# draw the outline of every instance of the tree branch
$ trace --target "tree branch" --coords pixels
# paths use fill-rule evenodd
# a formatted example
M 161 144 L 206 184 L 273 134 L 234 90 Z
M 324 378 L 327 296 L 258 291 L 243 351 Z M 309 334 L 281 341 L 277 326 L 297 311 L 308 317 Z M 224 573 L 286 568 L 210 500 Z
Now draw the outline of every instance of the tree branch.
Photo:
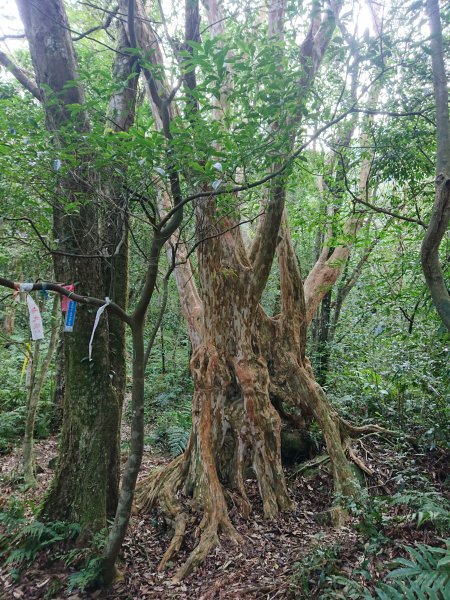
M 78 41 L 91 34 L 97 31 L 102 30 L 106 31 L 111 24 L 113 18 L 117 16 L 119 9 L 118 5 L 110 11 L 107 12 L 107 15 L 103 23 L 103 24 L 93 27 L 75 37 L 72 37 L 72 41 Z
M 51 282 L 39 282 L 34 283 L 30 291 L 37 291 L 42 290 L 53 291 L 67 297 L 72 300 L 81 304 L 100 307 L 105 304 L 105 300 L 100 299 L 93 297 L 80 295 L 69 291 L 62 286 L 62 285 Z M 110 302 L 107 308 L 113 314 L 131 326 L 131 318 L 122 308 L 113 302 Z M 20 283 L 1 277 L 0 278 L 0 286 L 2 286 L 17 291 L 19 290 Z
M 307 141 L 299 146 L 286 160 L 280 167 L 267 175 L 253 182 L 236 186 L 231 188 L 225 188 L 217 190 L 211 190 L 203 192 L 199 192 L 186 197 L 182 200 L 182 206 L 194 200 L 204 198 L 209 198 L 225 194 L 235 194 L 239 192 L 250 190 L 265 184 L 283 174 L 308 146 L 324 132 L 344 119 L 351 111 L 349 109 L 317 130 Z M 170 218 L 175 211 L 175 207 L 165 215 L 161 222 L 163 224 Z
M 144 368 L 146 368 L 154 343 L 164 315 L 168 297 L 168 284 L 170 276 L 175 267 L 174 262 L 172 264 L 169 268 L 163 280 L 163 293 L 156 321 L 153 328 L 145 353 L 144 358 Z
M 399 118 L 402 117 L 409 117 L 416 116 L 420 117 L 424 119 L 428 122 L 435 127 L 436 123 L 431 119 L 422 111 L 405 111 L 399 112 L 386 110 L 372 109 L 355 108 L 351 110 L 354 112 L 361 113 L 374 116 L 377 115 L 395 117 Z
M 426 224 L 422 220 L 408 217 L 401 215 L 390 210 L 378 207 L 358 197 L 354 196 L 353 199 L 356 203 L 361 204 L 365 206 L 378 213 L 385 214 L 387 215 L 403 221 L 417 224 L 426 229 Z
M 39 88 L 26 74 L 22 69 L 18 66 L 2 51 L 0 51 L 0 64 L 4 66 L 23 86 L 26 89 L 36 98 L 40 101 L 44 100 L 43 99 L 43 93 Z
M 0 42 L 6 41 L 12 39 L 25 39 L 26 37 L 25 33 L 20 33 L 22 34 L 11 34 L 0 36 Z

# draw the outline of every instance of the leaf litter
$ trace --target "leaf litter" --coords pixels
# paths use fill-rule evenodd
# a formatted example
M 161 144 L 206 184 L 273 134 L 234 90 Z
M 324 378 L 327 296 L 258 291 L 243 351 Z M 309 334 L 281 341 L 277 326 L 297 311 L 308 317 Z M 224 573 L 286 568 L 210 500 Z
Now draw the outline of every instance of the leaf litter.
M 237 546 L 225 539 L 198 569 L 178 585 L 170 581 L 180 563 L 186 559 L 196 542 L 194 532 L 199 519 L 190 519 L 189 534 L 178 555 L 164 572 L 157 572 L 157 566 L 171 538 L 171 532 L 157 515 L 133 515 L 122 550 L 119 568 L 124 575 L 110 588 L 84 592 L 76 590 L 70 594 L 66 592 L 69 573 L 62 561 L 53 561 L 48 552 L 42 552 L 35 563 L 15 582 L 11 576 L 10 566 L 0 566 L 0 600 L 10 599 L 103 600 L 211 600 L 320 598 L 320 569 L 330 560 L 341 577 L 357 577 L 361 581 L 369 577 L 372 585 L 386 573 L 389 562 L 404 552 L 404 546 L 416 542 L 439 544 L 439 534 L 431 527 L 417 527 L 415 523 L 400 518 L 402 509 L 394 506 L 379 531 L 380 538 L 376 551 L 368 554 L 368 536 L 358 528 L 356 519 L 338 530 L 331 525 L 332 479 L 325 463 L 312 472 L 295 473 L 295 467 L 287 472 L 288 486 L 296 504 L 294 510 L 273 521 L 264 520 L 256 482 L 249 481 L 249 497 L 253 504 L 253 511 L 246 521 L 234 506 L 230 506 L 230 516 L 245 542 Z M 373 472 L 373 476 L 364 475 L 369 493 L 388 496 L 402 488 L 405 464 L 414 465 L 415 472 L 427 477 L 443 495 L 449 495 L 445 483 L 450 464 L 449 454 L 439 450 L 425 454 L 410 447 L 401 453 L 385 440 L 369 438 L 354 445 L 355 452 Z M 24 490 L 19 477 L 21 454 L 19 447 L 3 458 L 0 467 L 0 508 L 12 494 L 32 507 L 38 504 L 51 480 L 57 448 L 56 438 L 36 442 L 39 486 L 34 489 Z M 146 446 L 140 476 L 144 477 L 154 468 L 170 460 Z M 303 561 L 309 563 L 316 554 L 323 559 L 307 572 L 309 593 L 305 595 L 299 582 Z

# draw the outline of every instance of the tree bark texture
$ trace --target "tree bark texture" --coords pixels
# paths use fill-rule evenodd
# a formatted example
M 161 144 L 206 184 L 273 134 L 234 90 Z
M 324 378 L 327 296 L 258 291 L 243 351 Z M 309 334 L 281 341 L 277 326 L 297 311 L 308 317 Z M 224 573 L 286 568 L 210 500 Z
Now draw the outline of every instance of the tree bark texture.
M 14 302 L 9 310 L 9 312 L 5 314 L 2 323 L 1 330 L 3 335 L 9 337 L 13 335 L 15 326 L 16 314 L 16 306 Z M 12 267 L 12 272 L 19 282 L 23 280 L 20 258 L 14 256 Z
M 64 400 L 65 380 L 65 372 L 64 367 L 65 363 L 64 350 L 64 337 L 61 330 L 61 336 L 60 334 L 56 350 L 55 363 L 55 381 L 52 401 L 53 405 L 53 417 L 51 423 L 51 431 L 55 433 L 59 432 L 62 424 L 62 420 Z
M 111 257 L 108 261 L 103 261 L 103 271 L 105 294 L 126 311 L 128 306 L 129 224 L 129 212 L 128 199 L 121 188 L 122 184 L 120 177 L 114 175 L 113 165 L 110 165 L 110 171 L 107 182 L 103 186 L 109 202 L 103 207 L 100 222 L 101 237 L 104 242 L 107 255 Z M 134 123 L 135 116 L 139 70 L 136 56 L 131 56 L 127 51 L 131 46 L 126 27 L 126 20 L 123 16 L 117 25 L 116 44 L 118 52 L 115 59 L 112 76 L 117 89 L 110 98 L 107 115 L 105 131 L 127 132 Z M 112 381 L 115 392 L 115 400 L 110 407 L 110 411 L 115 413 L 119 431 L 121 422 L 126 383 L 126 325 L 123 320 L 112 317 L 109 321 L 109 345 Z M 108 515 L 114 515 L 118 500 L 120 473 L 120 436 L 118 434 L 114 449 L 110 452 L 109 484 L 110 494 L 108 498 Z M 121 15 L 127 15 L 127 0 L 120 0 L 119 11 Z M 119 165 L 119 169 L 125 169 L 124 165 Z
M 60 450 L 54 479 L 42 506 L 41 514 L 46 518 L 80 522 L 85 533 L 105 526 L 107 516 L 114 513 L 118 492 L 120 418 L 124 378 L 124 332 L 120 325 L 110 328 L 106 312 L 101 319 L 94 339 L 92 363 L 87 360 L 88 346 L 95 314 L 90 307 L 78 304 L 74 332 L 64 335 L 65 373 L 65 392 Z M 103 215 L 98 200 L 107 192 L 90 166 L 90 150 L 83 138 L 91 131 L 88 116 L 83 108 L 72 116 L 69 105 L 85 106 L 82 85 L 77 83 L 77 65 L 66 14 L 61 0 L 47 0 L 37 3 L 17 0 L 29 44 L 37 85 L 41 88 L 47 128 L 54 133 L 55 151 L 72 147 L 77 164 L 60 177 L 54 208 L 54 237 L 61 242 L 54 257 L 55 279 L 68 283 L 76 282 L 78 290 L 87 295 L 102 299 L 111 293 L 111 274 L 105 276 L 104 261 L 99 243 Z M 118 242 L 107 238 L 108 250 L 114 244 L 115 271 L 123 271 L 127 256 L 126 239 L 119 248 Z M 126 278 L 119 272 L 122 289 L 113 291 L 119 303 L 126 296 Z M 64 204 L 71 201 L 80 202 L 76 213 L 66 214 Z M 111 110 L 112 117 L 123 120 L 122 113 Z M 111 219 L 118 219 L 116 211 L 111 210 Z

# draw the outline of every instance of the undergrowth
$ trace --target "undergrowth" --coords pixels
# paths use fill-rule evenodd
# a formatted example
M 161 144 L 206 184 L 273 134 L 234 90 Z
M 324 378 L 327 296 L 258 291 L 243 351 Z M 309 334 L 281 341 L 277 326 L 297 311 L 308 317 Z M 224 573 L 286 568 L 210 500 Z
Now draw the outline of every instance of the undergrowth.
M 357 550 L 358 554 L 357 565 L 349 577 L 348 566 L 349 560 L 342 543 L 327 547 L 319 543 L 301 561 L 293 565 L 292 585 L 291 590 L 293 597 L 301 599 L 306 598 L 372 600 L 447 600 L 450 596 L 450 538 L 436 537 L 435 546 L 422 543 L 405 546 L 400 545 L 396 534 L 401 528 L 434 531 L 436 536 L 445 536 L 450 529 L 450 503 L 430 485 L 423 490 L 407 488 L 387 497 L 373 496 L 363 493 L 359 502 L 347 503 L 347 508 L 357 520 L 356 527 L 360 535 Z M 382 558 L 387 548 L 395 549 L 396 553 L 403 554 L 386 563 Z
M 188 441 L 192 423 L 192 402 L 193 386 L 191 377 L 184 372 L 180 373 L 171 373 L 158 380 L 146 394 L 146 409 L 147 421 L 151 427 L 151 434 L 146 437 L 146 443 L 152 446 L 157 446 L 161 451 L 169 453 L 173 458 L 183 452 Z
M 60 521 L 44 522 L 26 515 L 27 511 L 36 514 L 38 508 L 30 503 L 19 501 L 13 497 L 0 513 L 0 563 L 9 569 L 9 573 L 13 581 L 19 581 L 26 570 L 35 562 L 44 560 L 47 565 L 60 561 L 64 564 L 66 569 L 71 570 L 67 580 L 67 589 L 69 593 L 76 589 L 82 592 L 100 580 L 100 554 L 105 542 L 106 530 L 102 530 L 93 536 L 88 546 L 77 545 L 77 539 L 82 531 L 79 523 L 69 523 Z

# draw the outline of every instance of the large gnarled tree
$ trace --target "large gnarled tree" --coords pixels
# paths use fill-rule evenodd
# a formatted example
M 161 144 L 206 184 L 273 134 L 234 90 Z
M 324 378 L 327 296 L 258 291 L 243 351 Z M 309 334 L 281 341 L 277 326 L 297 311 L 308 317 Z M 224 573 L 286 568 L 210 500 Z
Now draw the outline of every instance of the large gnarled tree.
M 307 428 L 313 419 L 318 422 L 323 432 L 330 457 L 337 495 L 351 496 L 357 493 L 357 485 L 342 442 L 353 430 L 332 409 L 323 391 L 315 381 L 305 351 L 307 326 L 320 300 L 341 272 L 337 262 L 320 261 L 304 287 L 284 214 L 288 171 L 284 167 L 294 146 L 302 116 L 302 103 L 310 91 L 331 37 L 340 7 L 339 2 L 320 15 L 313 11 L 308 32 L 298 51 L 298 60 L 302 67 L 297 82 L 298 112 L 290 113 L 285 121 L 284 154 L 279 153 L 268 168 L 262 203 L 264 211 L 251 246 L 245 245 L 239 225 L 239 215 L 224 215 L 215 190 L 203 187 L 196 201 L 198 291 L 185 253 L 181 253 L 176 273 L 179 290 L 193 349 L 191 368 L 194 378 L 193 427 L 186 451 L 168 466 L 149 475 L 139 486 L 137 506 L 141 511 L 158 507 L 174 525 L 174 536 L 160 564 L 162 569 L 178 550 L 185 534 L 188 516 L 183 496 L 193 499 L 203 515 L 199 528 L 199 543 L 175 576 L 179 580 L 196 566 L 217 543 L 220 530 L 234 540 L 240 539 L 228 516 L 227 498 L 233 490 L 245 515 L 251 510 L 245 483 L 246 469 L 251 466 L 258 484 L 265 516 L 271 518 L 292 507 L 281 464 L 280 438 L 282 419 L 290 421 L 298 428 Z M 261 307 L 261 298 L 276 254 L 280 263 L 281 313 L 270 318 Z M 268 39 L 282 64 L 284 4 L 278 2 L 268 6 Z M 188 2 L 186 10 L 185 48 L 197 47 L 190 40 L 198 44 L 198 7 L 195 2 Z M 223 7 L 211 0 L 207 5 L 208 21 L 214 35 L 223 34 Z M 195 72 L 184 82 L 187 104 L 198 119 Z M 216 119 L 227 113 L 227 96 L 231 92 L 228 78 L 221 94 L 216 96 L 214 115 Z M 153 40 L 151 59 L 161 72 L 156 36 L 148 31 L 138 41 L 144 48 L 149 39 Z M 269 127 L 275 139 L 280 132 L 281 123 L 274 120 Z M 158 119 L 158 99 L 153 97 L 156 123 Z M 344 256 L 348 249 L 337 249 Z

